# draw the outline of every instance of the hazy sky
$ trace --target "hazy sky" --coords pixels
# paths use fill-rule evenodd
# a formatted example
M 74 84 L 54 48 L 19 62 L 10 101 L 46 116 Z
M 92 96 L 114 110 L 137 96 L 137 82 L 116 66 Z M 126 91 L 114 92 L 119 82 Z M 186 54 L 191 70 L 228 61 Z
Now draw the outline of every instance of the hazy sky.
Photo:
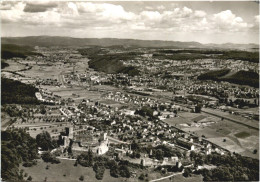
M 190 41 L 197 41 L 203 43 L 225 43 L 229 42 L 236 43 L 258 43 L 259 39 L 259 4 L 255 2 L 197 2 L 193 1 L 189 2 L 179 2 L 175 1 L 167 2 L 158 2 L 137 1 L 133 2 L 111 1 L 102 2 L 98 1 L 93 2 L 89 1 L 58 2 L 57 1 L 16 1 L 11 2 L 5 1 L 0 4 L 1 20 L 1 36 L 5 37 L 16 36 L 34 36 L 39 35 L 62 36 L 104 38 L 102 37 L 159 40 Z

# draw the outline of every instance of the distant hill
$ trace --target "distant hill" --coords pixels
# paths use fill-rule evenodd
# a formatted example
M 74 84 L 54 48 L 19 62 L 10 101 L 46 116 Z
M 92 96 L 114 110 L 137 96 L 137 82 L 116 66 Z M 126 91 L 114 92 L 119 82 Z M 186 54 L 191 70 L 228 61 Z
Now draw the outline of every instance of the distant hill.
M 41 54 L 33 52 L 36 50 L 33 47 L 25 45 L 6 44 L 2 42 L 1 47 L 1 59 L 9 59 L 14 57 L 25 58 L 30 55 L 41 55 Z
M 230 70 L 228 69 L 221 69 L 223 70 L 210 71 L 202 74 L 197 77 L 200 80 L 206 80 L 221 81 L 225 81 L 241 85 L 246 85 L 258 88 L 259 86 L 259 74 L 255 72 L 251 71 L 246 71 L 242 70 L 229 75 Z M 225 76 L 226 75 L 228 76 Z
M 203 44 L 196 42 L 187 42 L 173 41 L 151 40 L 145 40 L 127 39 L 105 38 L 97 39 L 99 38 L 74 38 L 70 37 L 48 36 L 32 36 L 28 37 L 2 37 L 2 44 L 15 44 L 19 45 L 40 46 L 44 46 L 48 47 L 53 46 L 76 46 L 80 47 L 85 46 L 101 46 L 105 47 L 114 46 L 127 46 L 138 47 L 171 48 L 176 48 L 174 49 L 183 48 L 208 48 L 231 49 L 248 49 L 259 48 L 259 45 L 255 44 L 230 44 L 232 43 L 224 44 Z

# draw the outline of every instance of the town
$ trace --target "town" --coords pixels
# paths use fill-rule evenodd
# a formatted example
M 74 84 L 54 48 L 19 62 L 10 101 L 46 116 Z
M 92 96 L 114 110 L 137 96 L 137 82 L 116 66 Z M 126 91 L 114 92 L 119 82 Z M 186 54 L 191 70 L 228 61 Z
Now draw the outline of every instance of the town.
M 70 48 L 48 48 L 40 46 L 36 48 L 37 55 L 27 56 L 27 58 L 10 58 L 5 61 L 10 65 L 2 69 L 2 84 L 11 80 L 35 87 L 34 101 L 26 100 L 29 104 L 13 104 L 2 94 L 2 130 L 6 132 L 21 129 L 37 140 L 37 155 L 41 155 L 43 161 L 33 164 L 27 160 L 19 169 L 26 172 L 33 180 L 56 179 L 61 178 L 71 180 L 70 176 L 66 177 L 67 174 L 56 174 L 58 178 L 49 177 L 48 172 L 64 161 L 69 168 L 76 166 L 92 167 L 96 173 L 92 180 L 109 179 L 113 181 L 125 179 L 140 181 L 145 180 L 151 181 L 159 179 L 177 180 L 181 181 L 188 180 L 193 181 L 222 180 L 208 172 L 216 169 L 216 175 L 221 173 L 219 167 L 219 161 L 242 157 L 252 158 L 258 162 L 259 133 L 259 88 L 248 85 L 235 84 L 229 81 L 209 80 L 199 79 L 203 74 L 220 70 L 227 70 L 228 77 L 240 71 L 251 72 L 259 75 L 259 63 L 233 59 L 225 60 L 208 51 L 198 58 L 192 58 L 192 49 L 190 59 L 184 57 L 168 58 L 172 53 L 170 49 L 119 48 L 100 48 L 92 47 L 84 49 Z M 126 73 L 117 73 L 99 69 L 92 61 L 96 59 L 91 52 L 95 52 L 95 56 L 119 56 L 129 54 L 130 58 L 120 62 L 125 67 L 138 70 Z M 251 175 L 237 176 L 230 178 L 230 174 L 225 174 L 224 179 L 235 180 L 256 180 L 253 171 Z M 30 174 L 30 168 L 36 168 L 40 164 L 39 169 L 47 171 L 44 177 L 36 179 L 37 174 Z M 84 181 L 84 174 L 79 174 L 79 180 Z M 110 175 L 106 172 L 105 168 L 110 169 Z

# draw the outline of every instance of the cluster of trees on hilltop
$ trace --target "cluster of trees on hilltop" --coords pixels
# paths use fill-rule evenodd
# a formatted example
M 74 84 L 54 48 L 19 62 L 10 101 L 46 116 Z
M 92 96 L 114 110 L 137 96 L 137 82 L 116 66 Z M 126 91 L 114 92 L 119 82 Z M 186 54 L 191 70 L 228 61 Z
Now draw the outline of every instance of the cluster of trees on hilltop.
M 39 90 L 33 86 L 28 84 L 21 83 L 20 81 L 16 81 L 11 79 L 1 77 L 1 104 L 39 104 L 39 102 L 36 97 L 34 93 L 39 91 Z
M 9 130 L 3 131 L 1 133 L 1 176 L 4 181 L 23 181 L 23 174 L 19 173 L 19 168 L 18 170 L 19 165 L 22 161 L 26 163 L 31 162 L 38 157 L 38 153 L 36 140 L 26 133 L 26 131 L 22 129 L 11 129 L 13 130 Z
M 87 56 L 90 60 L 88 63 L 90 68 L 107 73 L 123 73 L 127 74 L 131 76 L 139 75 L 139 70 L 136 68 L 132 66 L 125 66 L 121 61 L 132 59 L 137 54 L 135 53 L 123 53 L 111 54 L 107 54 L 107 51 L 105 51 L 99 47 L 94 47 L 96 48 L 80 49 L 78 50 L 81 54 Z
M 36 55 L 43 56 L 42 54 L 34 52 L 32 51 L 35 51 L 33 47 L 28 46 L 24 46 L 12 44 L 2 44 L 1 47 L 1 58 L 4 59 L 9 59 L 14 57 L 25 58 L 28 56 Z

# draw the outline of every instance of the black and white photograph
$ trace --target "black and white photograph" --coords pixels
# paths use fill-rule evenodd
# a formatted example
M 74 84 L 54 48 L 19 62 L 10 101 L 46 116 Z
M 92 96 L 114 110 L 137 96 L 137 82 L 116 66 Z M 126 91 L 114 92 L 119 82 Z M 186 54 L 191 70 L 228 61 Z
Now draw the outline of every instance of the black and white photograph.
M 0 2 L 1 52 L 1 181 L 7 182 L 192 182 L 259 181 L 259 4 L 259 0 L 237 1 L 212 0 L 192 1 L 167 1 L 131 0 L 127 1 L 29 0 L 4 0 Z

